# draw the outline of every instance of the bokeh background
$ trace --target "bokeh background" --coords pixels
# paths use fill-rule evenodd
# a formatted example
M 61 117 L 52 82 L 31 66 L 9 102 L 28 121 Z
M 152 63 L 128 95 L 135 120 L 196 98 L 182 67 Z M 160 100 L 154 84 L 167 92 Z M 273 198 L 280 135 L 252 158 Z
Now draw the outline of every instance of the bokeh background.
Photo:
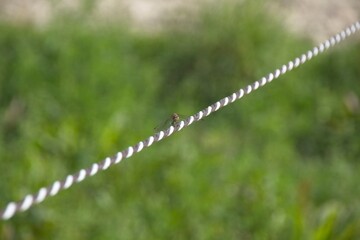
M 272 4 L 264 1 L 130 1 L 3 1 L 0 12 L 0 202 L 1 208 L 11 201 L 22 199 L 25 195 L 103 159 L 153 134 L 155 127 L 173 112 L 191 115 L 256 80 L 305 52 L 353 22 L 358 16 L 356 1 L 331 1 L 322 8 L 307 1 L 277 1 Z M 360 48 L 359 35 L 348 40 L 241 100 L 236 102 L 109 169 L 6 221 L 0 222 L 0 239 L 319 239 L 360 239 L 360 140 Z M 312 11 L 306 11 L 306 2 Z

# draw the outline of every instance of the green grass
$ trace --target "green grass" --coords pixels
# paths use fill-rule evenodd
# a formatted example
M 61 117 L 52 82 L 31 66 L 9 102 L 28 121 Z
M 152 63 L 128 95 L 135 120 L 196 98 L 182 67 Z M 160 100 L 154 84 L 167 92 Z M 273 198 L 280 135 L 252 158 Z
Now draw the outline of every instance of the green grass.
M 360 109 L 357 102 L 360 94 L 359 76 L 360 44 L 352 40 L 344 43 L 241 100 L 111 168 L 0 224 L 0 239 L 319 239 L 356 239 L 360 237 L 359 139 L 360 133 Z M 25 195 L 92 164 L 153 134 L 153 128 L 173 111 L 190 115 L 256 80 L 313 47 L 309 41 L 298 39 L 282 29 L 281 25 L 252 3 L 238 6 L 225 6 L 207 10 L 188 28 L 176 26 L 155 34 L 141 34 L 128 31 L 126 26 L 90 26 L 83 22 L 56 22 L 43 30 L 2 24 L 0 30 L 0 204 L 3 208 L 10 201 L 22 199 Z

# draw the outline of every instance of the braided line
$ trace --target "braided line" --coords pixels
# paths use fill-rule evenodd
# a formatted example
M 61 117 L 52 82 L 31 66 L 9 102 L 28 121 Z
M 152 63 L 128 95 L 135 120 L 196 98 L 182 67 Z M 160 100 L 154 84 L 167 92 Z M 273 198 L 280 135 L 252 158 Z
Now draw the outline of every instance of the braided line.
M 92 166 L 86 169 L 82 169 L 73 175 L 68 175 L 64 180 L 55 182 L 50 186 L 41 188 L 37 193 L 32 195 L 30 194 L 25 196 L 24 199 L 18 202 L 10 202 L 4 209 L 0 211 L 0 217 L 4 220 L 10 219 L 14 214 L 20 211 L 26 211 L 35 204 L 40 203 L 50 196 L 55 196 L 59 191 L 67 189 L 74 184 L 83 181 L 85 178 L 96 175 L 99 171 L 108 169 L 112 165 L 120 163 L 125 158 L 129 158 L 135 154 L 152 145 L 152 144 L 172 135 L 175 131 L 179 131 L 183 128 L 188 126 L 197 121 L 198 121 L 225 106 L 239 99 L 255 90 L 263 86 L 289 71 L 299 66 L 343 40 L 356 32 L 360 30 L 360 22 L 357 21 L 349 27 L 327 40 L 323 43 L 297 58 L 273 72 L 240 90 L 220 100 L 195 114 L 163 131 L 159 132 L 145 140 L 141 141 L 135 145 L 131 146 L 111 157 L 107 157 L 101 162 L 92 164 Z

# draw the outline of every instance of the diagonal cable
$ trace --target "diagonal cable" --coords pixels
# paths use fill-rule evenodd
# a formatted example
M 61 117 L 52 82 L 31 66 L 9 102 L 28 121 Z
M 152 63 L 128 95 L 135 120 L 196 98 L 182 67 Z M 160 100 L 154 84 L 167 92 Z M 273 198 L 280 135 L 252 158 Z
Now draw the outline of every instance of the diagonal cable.
M 74 184 L 82 181 L 86 178 L 94 175 L 100 171 L 108 169 L 111 166 L 118 163 L 125 158 L 129 158 L 135 154 L 150 146 L 155 142 L 157 142 L 171 135 L 176 131 L 179 131 L 197 121 L 207 116 L 221 108 L 237 100 L 270 82 L 289 71 L 299 66 L 338 43 L 342 41 L 351 35 L 360 30 L 360 22 L 358 21 L 312 49 L 284 65 L 266 76 L 222 99 L 193 115 L 169 128 L 165 131 L 161 131 L 150 137 L 145 140 L 139 142 L 135 145 L 131 146 L 111 157 L 108 157 L 104 160 L 100 162 L 92 164 L 92 166 L 85 169 L 82 169 L 76 173 L 68 176 L 62 180 L 56 181 L 47 187 L 41 188 L 37 193 L 26 195 L 21 201 L 8 203 L 6 207 L 0 211 L 0 218 L 4 220 L 10 219 L 15 213 L 27 210 L 34 205 L 40 203 L 49 197 L 57 194 L 62 190 L 68 189 L 70 187 Z

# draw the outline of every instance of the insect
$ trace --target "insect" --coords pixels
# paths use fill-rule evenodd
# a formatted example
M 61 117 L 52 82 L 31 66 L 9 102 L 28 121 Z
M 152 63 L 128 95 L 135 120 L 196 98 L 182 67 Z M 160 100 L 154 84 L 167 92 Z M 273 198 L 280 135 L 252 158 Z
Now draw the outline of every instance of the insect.
M 181 119 L 185 118 L 183 116 L 176 113 L 174 113 L 161 124 L 155 128 L 154 129 L 155 131 L 159 131 L 169 128 L 171 126 L 175 127 L 176 123 L 178 123 Z

